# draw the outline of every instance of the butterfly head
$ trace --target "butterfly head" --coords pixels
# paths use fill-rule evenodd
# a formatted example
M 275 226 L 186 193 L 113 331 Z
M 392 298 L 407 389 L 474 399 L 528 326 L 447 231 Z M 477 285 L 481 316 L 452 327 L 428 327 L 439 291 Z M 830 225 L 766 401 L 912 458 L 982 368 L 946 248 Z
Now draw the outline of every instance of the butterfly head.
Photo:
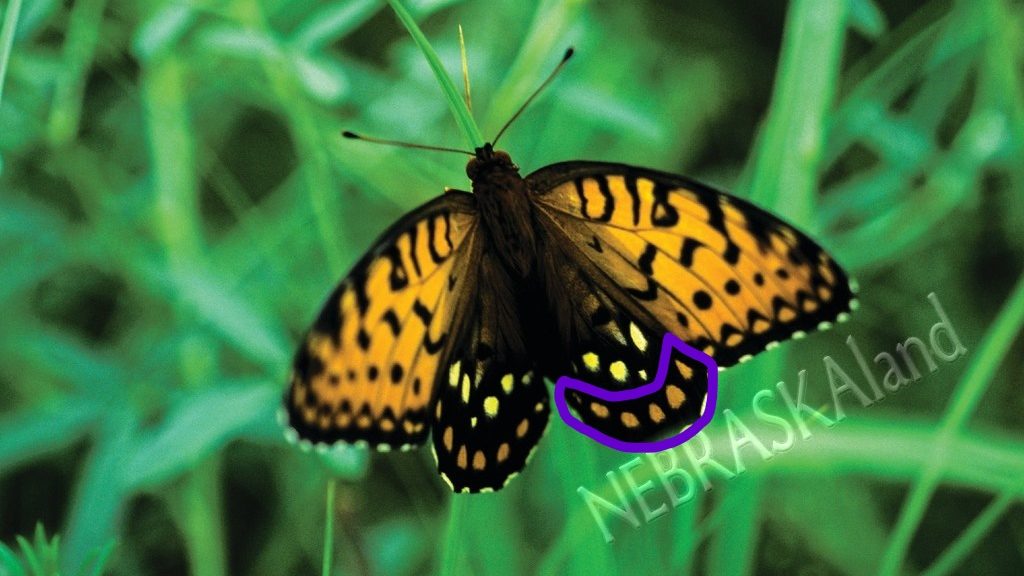
M 494 149 L 490 142 L 474 150 L 475 156 L 467 163 L 466 172 L 471 180 L 476 181 L 487 177 L 491 174 L 497 174 L 518 173 L 519 168 L 512 160 L 508 153 Z

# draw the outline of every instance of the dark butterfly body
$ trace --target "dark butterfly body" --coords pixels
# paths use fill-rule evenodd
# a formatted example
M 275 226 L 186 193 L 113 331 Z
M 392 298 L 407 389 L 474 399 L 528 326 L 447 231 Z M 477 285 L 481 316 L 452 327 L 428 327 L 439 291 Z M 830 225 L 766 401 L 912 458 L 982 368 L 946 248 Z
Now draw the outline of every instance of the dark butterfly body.
M 548 166 L 523 178 L 509 156 L 487 145 L 478 149 L 467 167 L 474 193 L 451 191 L 411 212 L 382 235 L 330 297 L 296 354 L 286 404 L 289 423 L 300 439 L 314 443 L 365 442 L 381 448 L 416 446 L 431 438 L 439 472 L 453 490 L 475 492 L 499 489 L 523 468 L 549 423 L 550 404 L 545 380 L 569 375 L 607 389 L 631 389 L 649 381 L 656 372 L 661 338 L 669 330 L 727 367 L 785 340 L 843 319 L 856 303 L 845 272 L 819 247 L 797 230 L 747 202 L 675 175 L 609 163 L 573 162 Z M 566 400 L 584 422 L 614 438 L 636 442 L 675 433 L 702 415 L 708 380 L 702 365 L 682 355 L 674 361 L 664 387 L 655 395 L 612 405 L 573 391 Z

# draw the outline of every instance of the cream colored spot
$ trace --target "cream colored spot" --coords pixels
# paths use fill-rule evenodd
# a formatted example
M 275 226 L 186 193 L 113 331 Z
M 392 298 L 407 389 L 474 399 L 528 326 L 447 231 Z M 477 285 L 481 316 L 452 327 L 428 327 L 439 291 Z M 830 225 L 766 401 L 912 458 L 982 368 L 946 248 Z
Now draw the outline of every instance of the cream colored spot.
M 501 385 L 503 389 L 506 394 L 511 394 L 513 389 L 514 381 L 513 375 L 510 373 L 503 376 L 501 380 Z
M 597 372 L 600 367 L 599 357 L 594 352 L 588 352 L 583 355 L 582 359 L 586 368 L 592 372 Z
M 524 418 L 518 426 L 516 432 L 518 438 L 523 438 L 527 434 L 529 427 L 529 423 L 528 419 Z
M 609 369 L 610 374 L 617 380 L 620 382 L 626 382 L 628 375 L 628 371 L 624 362 L 620 360 L 612 363 Z
M 661 422 L 665 419 L 665 415 L 661 408 L 655 403 L 651 403 L 649 406 L 649 415 L 652 421 L 657 424 Z
M 479 450 L 475 452 L 473 459 L 473 469 L 478 470 L 483 470 L 486 466 L 486 457 L 482 451 Z
M 477 417 L 471 417 L 471 427 L 475 428 L 476 424 L 477 426 L 478 419 Z
M 630 325 L 630 335 L 634 344 L 641 352 L 645 352 L 648 346 L 648 341 L 640 329 L 636 324 L 631 322 Z
M 543 411 L 544 409 L 544 403 L 542 402 L 538 402 L 535 406 L 535 412 L 539 413 Z
M 646 382 L 648 377 L 647 371 L 643 369 L 642 369 L 638 371 L 638 375 L 640 379 Z
M 462 385 L 462 399 L 465 404 L 469 404 L 470 390 L 471 382 L 468 374 L 463 374 Z
M 499 408 L 499 402 L 497 398 L 493 396 L 488 396 L 484 401 L 483 405 L 485 414 L 490 417 L 493 417 L 497 415 Z
M 502 464 L 508 457 L 510 449 L 508 443 L 502 443 L 499 447 L 497 453 L 497 461 Z
M 461 361 L 457 361 L 451 365 L 449 371 L 449 385 L 453 387 L 458 386 L 461 366 Z
M 607 407 L 603 405 L 599 404 L 595 402 L 591 402 L 590 407 L 591 411 L 597 416 L 601 418 L 605 418 L 609 415 L 609 411 Z
M 467 450 L 465 446 L 461 446 L 458 454 L 456 463 L 458 467 L 462 469 L 466 469 L 467 465 L 467 458 L 468 460 Z
M 834 283 L 835 278 L 830 267 L 825 264 L 821 264 L 818 269 L 822 277 L 827 283 L 832 284 Z
M 625 346 L 628 344 L 624 335 L 616 324 L 611 324 L 608 328 L 610 335 L 618 341 L 621 345 Z
M 523 384 L 530 384 L 530 383 L 532 379 L 532 372 L 528 372 L 523 375 L 521 381 L 522 379 Z
M 639 424 L 639 420 L 633 413 L 629 412 L 622 412 L 621 417 L 622 423 L 629 428 L 636 428 Z
M 453 435 L 453 428 L 449 426 L 444 430 L 443 437 L 443 443 L 447 451 L 452 451 Z
M 682 405 L 686 397 L 684 392 L 678 387 L 674 385 L 668 385 L 666 388 L 666 394 L 669 404 L 672 409 L 675 409 Z

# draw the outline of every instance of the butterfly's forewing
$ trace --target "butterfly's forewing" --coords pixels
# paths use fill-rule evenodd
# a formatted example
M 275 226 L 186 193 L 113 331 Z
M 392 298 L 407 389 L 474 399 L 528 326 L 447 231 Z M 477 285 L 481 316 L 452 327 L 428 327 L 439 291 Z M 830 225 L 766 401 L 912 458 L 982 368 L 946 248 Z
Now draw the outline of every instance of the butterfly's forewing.
M 382 235 L 367 254 L 332 293 L 296 353 L 285 402 L 289 423 L 301 439 L 316 443 L 365 441 L 382 448 L 421 444 L 428 434 L 435 379 L 462 306 L 470 260 L 464 256 L 477 224 L 474 199 L 469 194 L 453 192 L 431 201 L 408 214 Z
M 543 381 L 535 372 L 533 361 L 528 355 L 520 320 L 521 314 L 512 282 L 497 261 L 482 254 L 473 257 L 479 262 L 479 274 L 471 281 L 476 288 L 467 303 L 467 319 L 453 344 L 446 370 L 441 372 L 432 435 L 432 442 L 439 472 L 455 492 L 480 492 L 500 489 L 523 468 L 546 429 L 550 409 L 547 390 Z
M 556 238 L 551 244 L 567 243 L 577 248 L 576 257 L 585 261 L 576 267 L 590 275 L 589 283 L 577 283 L 567 297 L 582 306 L 595 286 L 601 288 L 616 310 L 625 311 L 644 334 L 647 342 L 660 342 L 661 335 L 669 330 L 713 357 L 720 366 L 729 366 L 774 344 L 842 318 L 850 309 L 853 296 L 846 274 L 817 244 L 788 224 L 749 203 L 678 176 L 616 164 L 575 162 L 552 165 L 526 177 L 546 226 Z M 634 386 L 634 381 L 623 383 L 611 369 L 625 350 L 619 338 L 619 346 L 587 351 L 597 355 L 601 370 L 588 374 L 586 356 L 571 356 L 580 378 L 610 389 Z M 567 398 L 585 419 L 589 411 L 595 427 L 614 420 L 614 415 L 602 419 L 589 405 L 589 399 Z M 643 431 L 654 425 L 656 410 L 645 421 L 635 414 Z M 621 425 L 604 424 L 610 435 L 624 432 Z M 688 414 L 678 415 L 679 423 L 691 421 Z

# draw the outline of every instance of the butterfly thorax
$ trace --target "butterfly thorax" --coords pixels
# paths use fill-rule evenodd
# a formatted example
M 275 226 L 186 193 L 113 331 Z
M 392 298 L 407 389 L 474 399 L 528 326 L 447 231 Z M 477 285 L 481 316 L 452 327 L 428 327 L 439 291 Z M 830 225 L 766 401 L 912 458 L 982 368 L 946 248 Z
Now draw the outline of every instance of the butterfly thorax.
M 527 183 L 519 174 L 519 170 L 506 152 L 494 150 L 490 143 L 476 150 L 476 155 L 467 165 L 467 174 L 471 179 L 484 229 L 489 241 L 488 247 L 496 252 L 503 263 L 514 276 L 525 279 L 533 270 L 536 257 L 536 244 L 532 210 Z

